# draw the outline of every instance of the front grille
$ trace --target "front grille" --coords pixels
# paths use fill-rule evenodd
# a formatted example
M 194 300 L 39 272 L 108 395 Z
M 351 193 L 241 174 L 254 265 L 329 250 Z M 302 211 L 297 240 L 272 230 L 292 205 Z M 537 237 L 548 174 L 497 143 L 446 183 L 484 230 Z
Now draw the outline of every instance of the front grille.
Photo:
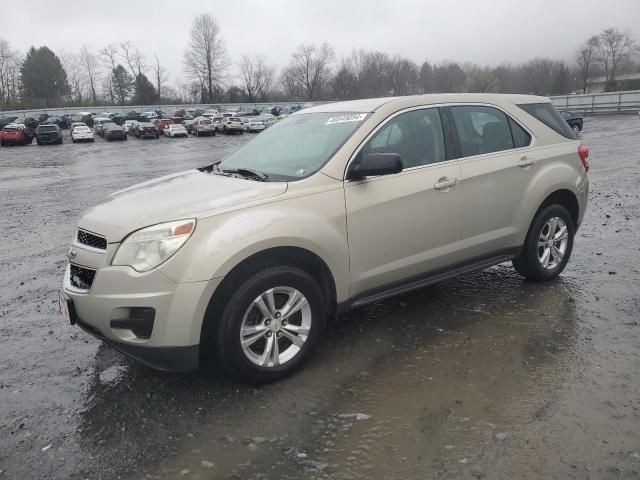
M 79 229 L 77 233 L 77 242 L 81 244 L 89 246 L 96 249 L 105 250 L 107 249 L 107 241 L 105 237 L 82 230 Z
M 90 289 L 94 279 L 96 272 L 95 270 L 82 267 L 72 264 L 70 264 L 70 281 L 72 286 L 79 289 L 88 290 Z

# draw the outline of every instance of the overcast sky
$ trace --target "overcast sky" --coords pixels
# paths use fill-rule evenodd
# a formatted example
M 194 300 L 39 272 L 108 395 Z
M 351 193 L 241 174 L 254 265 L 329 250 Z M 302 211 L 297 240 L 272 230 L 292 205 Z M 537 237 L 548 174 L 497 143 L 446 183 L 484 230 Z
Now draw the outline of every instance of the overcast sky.
M 495 65 L 505 61 L 516 63 L 540 55 L 569 61 L 579 42 L 609 26 L 629 31 L 640 40 L 640 0 L 365 0 L 234 0 L 230 1 L 196 0 L 159 0 L 143 1 L 127 0 L 73 1 L 29 0 L 28 4 L 2 0 L 2 4 L 0 19 L 0 36 L 22 51 L 32 46 L 46 45 L 55 51 L 78 49 L 82 42 L 97 50 L 107 44 L 130 40 L 151 57 L 155 51 L 171 73 L 170 83 L 176 84 L 183 79 L 182 54 L 187 44 L 191 22 L 196 14 L 206 12 L 218 19 L 232 61 L 236 64 L 242 54 L 264 54 L 270 63 L 283 67 L 298 44 L 328 41 L 339 56 L 361 47 L 403 54 L 419 64 L 426 59 L 433 62 L 452 60 Z

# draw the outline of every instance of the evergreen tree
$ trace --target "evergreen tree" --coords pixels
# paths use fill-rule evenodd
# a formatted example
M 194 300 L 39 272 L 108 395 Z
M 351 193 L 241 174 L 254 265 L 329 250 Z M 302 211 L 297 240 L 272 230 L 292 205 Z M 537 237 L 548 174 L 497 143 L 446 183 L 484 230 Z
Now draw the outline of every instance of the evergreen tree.
M 147 105 L 153 103 L 157 98 L 157 93 L 154 87 L 147 78 L 144 74 L 141 73 L 136 76 L 135 85 L 134 96 L 132 102 L 136 105 Z
M 25 99 L 30 105 L 48 107 L 60 105 L 64 96 L 68 95 L 70 89 L 67 80 L 67 76 L 58 57 L 48 48 L 44 46 L 37 49 L 33 47 L 28 51 L 21 69 L 21 73 Z
M 120 105 L 124 105 L 131 93 L 134 87 L 134 80 L 132 77 L 122 65 L 118 64 L 112 71 L 111 76 L 111 81 L 116 99 Z

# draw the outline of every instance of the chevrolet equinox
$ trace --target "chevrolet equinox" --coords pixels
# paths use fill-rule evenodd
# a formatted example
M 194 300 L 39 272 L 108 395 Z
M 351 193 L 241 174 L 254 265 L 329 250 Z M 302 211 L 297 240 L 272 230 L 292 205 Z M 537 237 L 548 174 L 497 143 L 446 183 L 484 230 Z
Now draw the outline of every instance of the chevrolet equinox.
M 116 349 L 152 367 L 165 370 L 196 369 L 204 352 L 211 352 L 227 373 L 252 382 L 275 380 L 293 371 L 308 357 L 329 318 L 345 311 L 464 273 L 510 260 L 518 273 L 534 281 L 552 280 L 563 271 L 571 255 L 575 234 L 584 216 L 588 198 L 588 152 L 547 98 L 523 95 L 471 94 L 442 94 L 352 101 L 311 107 L 287 117 L 219 162 L 198 169 L 172 174 L 116 192 L 82 214 L 68 257 L 59 306 L 67 319 Z

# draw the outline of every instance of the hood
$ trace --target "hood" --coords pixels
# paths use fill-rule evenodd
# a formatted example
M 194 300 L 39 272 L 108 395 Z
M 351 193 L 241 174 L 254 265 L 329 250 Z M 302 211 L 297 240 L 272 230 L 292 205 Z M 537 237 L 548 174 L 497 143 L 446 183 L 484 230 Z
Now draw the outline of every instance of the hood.
M 198 170 L 189 170 L 144 182 L 114 193 L 97 205 L 86 210 L 79 220 L 79 227 L 106 236 L 109 243 L 119 242 L 132 231 L 148 226 L 169 221 L 191 218 L 202 218 L 239 209 L 286 192 L 288 183 L 280 182 L 260 182 L 202 172 Z

